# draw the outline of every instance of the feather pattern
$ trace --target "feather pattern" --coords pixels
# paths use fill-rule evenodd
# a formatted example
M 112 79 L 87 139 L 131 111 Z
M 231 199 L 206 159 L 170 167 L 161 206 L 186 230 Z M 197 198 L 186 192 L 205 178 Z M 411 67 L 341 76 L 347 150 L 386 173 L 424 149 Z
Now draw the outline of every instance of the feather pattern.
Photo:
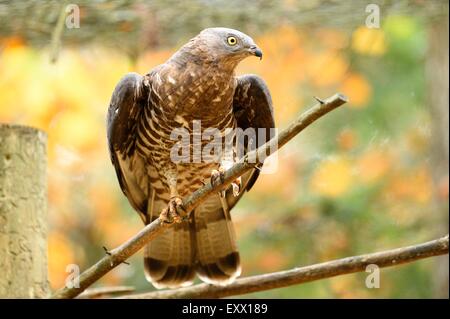
M 234 68 L 242 58 L 249 55 L 248 50 L 240 55 L 223 51 L 222 35 L 232 32 L 247 46 L 253 48 L 254 44 L 251 38 L 235 30 L 219 28 L 220 30 L 208 29 L 187 43 L 165 63 L 156 67 L 144 76 L 134 73 L 127 74 L 119 82 L 114 90 L 108 112 L 108 141 L 111 158 L 122 190 L 131 204 L 146 224 L 156 219 L 169 202 L 174 192 L 181 197 L 185 197 L 202 186 L 204 181 L 210 178 L 211 171 L 219 168 L 220 161 L 204 162 L 175 163 L 171 158 L 171 151 L 176 142 L 170 138 L 171 131 L 182 126 L 190 135 L 190 147 L 192 151 L 194 134 L 194 121 L 201 121 L 202 133 L 208 128 L 219 129 L 223 138 L 227 129 L 242 128 L 274 127 L 272 103 L 268 89 L 262 79 L 253 75 L 235 77 Z M 158 288 L 186 286 L 192 283 L 196 274 L 204 281 L 215 284 L 226 284 L 233 281 L 241 273 L 240 260 L 230 211 L 245 192 L 249 190 L 257 178 L 260 171 L 255 170 L 243 176 L 243 188 L 239 196 L 235 198 L 228 189 L 224 198 L 214 194 L 192 212 L 190 220 L 176 224 L 146 246 L 144 260 L 146 278 Z M 200 140 L 201 146 L 205 146 L 209 141 Z

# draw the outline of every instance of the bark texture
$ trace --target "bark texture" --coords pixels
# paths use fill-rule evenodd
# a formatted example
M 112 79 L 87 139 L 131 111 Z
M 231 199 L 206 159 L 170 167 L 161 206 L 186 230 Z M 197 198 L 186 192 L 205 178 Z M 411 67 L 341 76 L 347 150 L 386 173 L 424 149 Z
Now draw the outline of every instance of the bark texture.
M 449 244 L 449 238 L 448 235 L 439 239 L 416 245 L 410 246 L 364 255 L 350 257 L 304 267 L 296 268 L 290 270 L 248 277 L 237 279 L 234 283 L 224 286 L 218 286 L 207 284 L 201 284 L 188 287 L 170 290 L 165 290 L 127 296 L 121 298 L 142 299 L 150 299 L 173 298 L 181 299 L 208 298 L 220 298 L 250 293 L 289 286 L 352 273 L 365 271 L 368 265 L 375 265 L 381 268 L 395 266 L 421 259 L 439 255 L 448 254 Z
M 46 145 L 47 139 L 46 134 L 41 131 L 24 126 L 0 124 L 0 271 L 0 298 L 42 298 L 48 296 L 49 290 L 47 271 L 47 212 Z

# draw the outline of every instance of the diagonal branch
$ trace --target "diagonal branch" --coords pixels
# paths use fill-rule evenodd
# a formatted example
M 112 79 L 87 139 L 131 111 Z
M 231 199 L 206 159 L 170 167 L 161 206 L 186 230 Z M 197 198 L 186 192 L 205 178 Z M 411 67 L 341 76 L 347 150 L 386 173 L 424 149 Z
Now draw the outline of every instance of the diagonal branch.
M 239 162 L 235 164 L 224 173 L 224 184 L 212 186 L 210 182 L 183 200 L 183 205 L 186 211 L 191 212 L 209 196 L 222 190 L 235 179 L 254 167 L 255 163 L 249 163 L 248 159 L 260 159 L 275 152 L 312 123 L 327 113 L 333 110 L 347 102 L 347 98 L 339 93 L 322 101 L 315 105 L 297 118 L 293 123 L 265 144 L 250 152 Z M 74 298 L 114 268 L 118 266 L 166 229 L 173 225 L 164 223 L 159 218 L 146 226 L 133 237 L 118 247 L 110 251 L 108 255 L 104 257 L 72 281 L 79 284 L 72 288 L 64 287 L 56 291 L 51 298 Z
M 352 273 L 365 271 L 367 266 L 373 264 L 381 268 L 412 262 L 416 260 L 434 256 L 448 254 L 449 244 L 449 237 L 448 235 L 439 239 L 416 245 L 389 250 L 381 252 L 345 258 L 290 270 L 254 276 L 238 279 L 232 284 L 225 286 L 217 286 L 206 284 L 201 284 L 189 287 L 171 290 L 152 292 L 119 297 L 120 298 L 150 299 L 173 298 L 185 299 L 204 298 L 217 298 L 233 296 L 284 287 Z

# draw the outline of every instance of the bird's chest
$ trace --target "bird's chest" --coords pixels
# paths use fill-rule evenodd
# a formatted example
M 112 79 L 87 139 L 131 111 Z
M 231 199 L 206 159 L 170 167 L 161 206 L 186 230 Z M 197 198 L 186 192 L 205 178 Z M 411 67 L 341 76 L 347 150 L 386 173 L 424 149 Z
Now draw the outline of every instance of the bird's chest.
M 164 75 L 160 81 L 162 84 L 155 88 L 154 102 L 155 107 L 159 108 L 164 116 L 175 126 L 185 125 L 187 121 L 189 124 L 195 120 L 199 120 L 209 125 L 213 126 L 219 123 L 220 117 L 226 116 L 232 109 L 232 102 L 236 83 L 233 75 L 225 72 L 203 70 L 203 71 L 186 70 L 177 76 L 171 75 L 171 73 Z
M 209 173 L 212 167 L 216 167 L 218 162 L 207 165 L 194 160 L 194 153 L 200 149 L 200 153 L 211 140 L 211 130 L 223 136 L 227 129 L 234 128 L 235 120 L 232 110 L 232 103 L 236 84 L 233 76 L 224 75 L 217 72 L 208 72 L 199 75 L 193 72 L 188 72 L 180 76 L 167 75 L 154 79 L 155 85 L 151 91 L 148 107 L 145 111 L 145 116 L 141 119 L 140 132 L 141 139 L 145 142 L 142 148 L 144 154 L 154 165 L 163 170 L 168 161 L 174 162 L 171 158 L 179 143 L 188 144 L 190 161 L 185 161 L 177 164 L 179 170 L 188 172 L 192 171 L 192 166 Z M 204 136 L 209 134 L 208 139 Z

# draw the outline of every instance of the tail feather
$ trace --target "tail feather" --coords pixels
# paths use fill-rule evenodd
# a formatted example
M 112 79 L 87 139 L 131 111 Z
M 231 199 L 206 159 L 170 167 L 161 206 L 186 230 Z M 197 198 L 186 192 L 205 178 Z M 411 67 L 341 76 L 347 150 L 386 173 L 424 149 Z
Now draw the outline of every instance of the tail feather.
M 146 246 L 144 261 L 144 267 L 147 280 L 151 282 L 156 288 L 175 288 L 181 286 L 191 285 L 195 277 L 195 267 L 193 261 L 193 245 L 191 241 L 191 234 L 189 222 L 183 222 L 183 223 L 175 225 L 156 238 Z
M 174 225 L 152 241 L 146 246 L 144 257 L 144 266 L 146 277 L 156 288 L 174 288 L 193 284 L 196 272 L 202 281 L 213 284 L 223 285 L 231 282 L 241 274 L 239 254 L 237 248 L 234 230 L 228 208 L 224 199 L 215 194 L 209 198 L 196 209 L 190 222 L 184 222 Z
M 234 229 L 229 212 L 226 205 L 218 195 L 211 197 L 196 209 L 193 221 L 195 232 L 196 256 L 197 273 L 202 280 L 209 283 L 223 285 L 231 282 L 240 275 L 241 271 L 239 254 L 237 248 Z

